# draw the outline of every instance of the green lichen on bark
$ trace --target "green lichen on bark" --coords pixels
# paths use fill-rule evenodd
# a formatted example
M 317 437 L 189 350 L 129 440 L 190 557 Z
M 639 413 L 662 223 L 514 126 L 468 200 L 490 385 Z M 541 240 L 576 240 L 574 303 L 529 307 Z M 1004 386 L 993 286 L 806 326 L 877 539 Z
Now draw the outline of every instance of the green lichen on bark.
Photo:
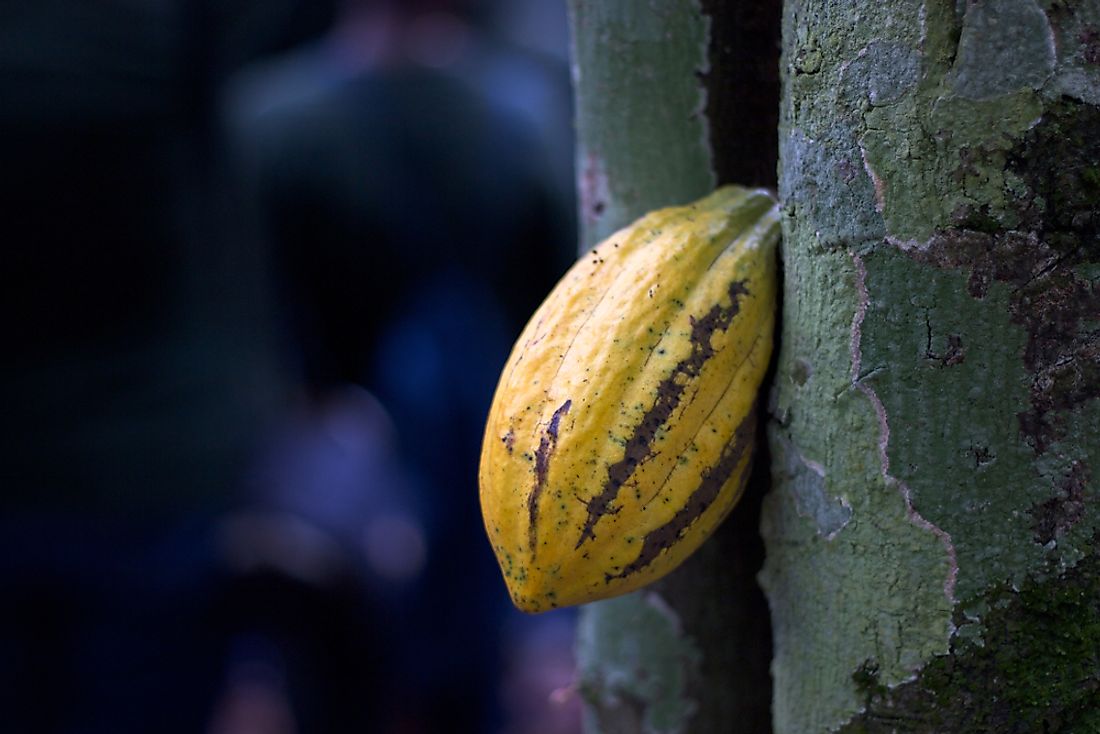
M 914 263 L 906 253 L 886 244 L 866 255 L 869 296 L 877 306 L 869 311 L 864 327 L 863 364 L 895 432 L 887 450 L 893 474 L 907 485 L 922 517 L 951 535 L 958 563 L 956 594 L 964 599 L 1005 578 L 1021 582 L 1028 571 L 1043 563 L 1043 549 L 1031 541 L 1031 519 L 1020 509 L 1046 498 L 1047 492 L 1032 464 L 1033 452 L 1021 439 L 1015 414 L 1028 408 L 1027 374 L 1020 357 L 1026 346 L 1026 331 L 1010 320 L 1008 286 L 995 282 L 980 300 L 967 294 L 968 274 Z
M 975 635 L 958 635 L 948 654 L 933 659 L 917 679 L 892 689 L 881 684 L 876 661 L 868 659 L 852 676 L 863 697 L 863 712 L 839 730 L 840 734 L 937 734 L 942 731 L 963 734 L 994 732 L 1001 734 L 1087 734 L 1100 730 L 1100 667 L 1097 656 L 1100 645 L 1100 560 L 1094 553 L 1060 575 L 1024 583 L 1018 591 L 1005 583 L 988 590 L 980 599 L 961 604 L 956 619 L 961 631 L 975 627 Z
M 1012 202 L 1012 180 L 1005 177 L 1005 158 L 1017 139 L 1038 120 L 1043 111 L 1039 90 L 1053 75 L 1055 59 L 1052 33 L 1046 17 L 1032 0 L 991 0 L 976 4 L 959 18 L 947 3 L 927 3 L 924 29 L 918 47 L 902 46 L 909 51 L 922 50 L 919 78 L 909 91 L 882 102 L 855 80 L 865 76 L 857 72 L 851 84 L 857 94 L 852 100 L 860 111 L 858 142 L 865 166 L 877 189 L 878 204 L 891 237 L 901 241 L 925 241 L 936 229 L 951 226 L 954 213 L 970 208 L 984 208 L 999 217 L 1006 217 Z
M 641 3 L 630 0 L 571 0 L 569 4 L 573 44 L 573 65 L 578 143 L 577 167 L 579 179 L 582 240 L 589 247 L 647 211 L 698 199 L 716 187 L 704 113 L 705 92 L 698 80 L 708 69 L 708 21 L 696 2 L 667 2 Z
M 578 628 L 578 668 L 580 691 L 590 705 L 586 708 L 586 730 L 606 734 L 628 734 L 644 732 L 654 734 L 677 734 L 684 731 L 697 706 L 689 696 L 688 686 L 702 657 L 690 640 L 685 639 L 678 617 L 656 594 L 641 592 L 601 603 L 600 613 L 584 615 Z
M 864 359 L 884 367 L 875 374 L 887 413 L 907 421 L 926 441 L 894 443 L 890 455 L 924 516 L 954 537 L 960 568 L 957 594 L 966 598 L 1005 578 L 1019 583 L 1051 562 L 1070 563 L 1089 549 L 1088 541 L 1100 516 L 1084 506 L 1063 510 L 1061 478 L 1092 465 L 1100 428 L 1096 416 L 1100 406 L 1100 290 L 1094 270 L 1100 262 L 1100 185 L 1092 183 L 1090 172 L 1100 165 L 1100 111 L 1072 101 L 1049 103 L 1042 119 L 1007 152 L 1003 171 L 1020 182 L 1022 193 L 1002 217 L 981 208 L 976 229 L 970 209 L 912 252 L 881 244 L 873 257 L 883 264 L 882 307 L 868 317 Z M 923 311 L 928 337 L 914 327 Z M 905 358 L 919 353 L 927 340 L 924 359 Z M 924 452 L 936 458 L 929 472 Z
M 775 475 L 779 489 L 766 499 L 763 530 L 768 548 L 762 580 L 773 610 L 775 703 L 773 711 L 776 732 L 821 732 L 845 719 L 859 707 L 851 672 L 868 658 L 881 659 L 883 680 L 897 683 L 909 677 L 926 658 L 947 648 L 951 606 L 943 588 L 952 568 L 939 538 L 912 521 L 901 485 L 884 470 L 879 450 L 882 429 L 875 412 L 857 383 L 866 376 L 850 371 L 854 316 L 860 308 L 854 282 L 859 275 L 849 254 L 838 251 L 819 251 L 812 257 L 786 258 L 785 323 L 813 323 L 812 330 L 784 328 L 779 370 L 778 422 L 772 428 L 773 451 L 784 458 Z M 823 494 L 825 503 L 847 509 L 851 514 L 841 526 L 829 515 L 809 511 L 816 501 L 808 493 Z M 785 481 L 798 461 L 820 477 L 820 483 Z
M 785 313 L 772 434 L 777 488 L 765 508 L 768 555 L 765 577 L 775 621 L 776 730 L 801 733 L 834 729 L 866 705 L 869 675 L 898 731 L 956 731 L 905 726 L 932 720 L 935 699 L 880 694 L 930 682 L 941 665 L 979 639 L 1002 660 L 1044 638 L 1042 625 L 1007 638 L 995 629 L 996 614 L 967 617 L 968 611 L 1007 604 L 1000 591 L 1013 586 L 1037 589 L 1027 608 L 1058 596 L 1062 577 L 1075 572 L 1095 595 L 1094 537 L 1100 518 L 1095 501 L 1100 405 L 1100 120 L 1096 107 L 1100 45 L 1095 3 L 992 0 L 973 2 L 894 0 L 872 4 L 790 2 L 785 16 L 780 190 L 785 209 Z M 1086 607 L 1052 603 L 1051 609 L 1073 628 Z M 1019 679 L 1018 691 L 1039 701 L 1058 693 Z M 836 503 L 851 508 L 851 518 L 835 530 Z M 969 684 L 953 677 L 943 681 L 944 696 Z M 905 634 L 883 637 L 887 620 Z M 792 470 L 799 460 L 821 480 Z

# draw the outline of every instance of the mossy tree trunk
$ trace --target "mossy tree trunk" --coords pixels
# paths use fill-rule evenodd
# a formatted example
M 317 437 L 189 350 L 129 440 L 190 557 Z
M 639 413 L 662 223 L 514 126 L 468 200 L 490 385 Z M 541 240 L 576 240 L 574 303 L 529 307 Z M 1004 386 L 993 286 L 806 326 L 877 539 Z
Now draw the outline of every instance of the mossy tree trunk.
M 784 207 L 784 311 L 770 434 L 775 484 L 762 512 L 767 559 L 762 576 L 773 614 L 775 732 L 1100 732 L 1100 560 L 1096 548 L 1100 511 L 1100 49 L 1100 4 L 1094 0 L 883 0 L 879 2 L 787 0 L 783 22 L 780 194 Z
M 774 186 L 777 154 L 779 0 L 705 1 L 700 4 L 679 0 L 570 0 L 579 147 L 578 166 L 583 250 L 650 209 L 696 200 L 722 183 Z M 765 457 L 743 501 L 718 534 L 677 572 L 645 591 L 586 607 L 582 612 L 578 648 L 582 691 L 587 701 L 586 728 L 591 732 L 730 732 L 734 720 L 742 733 L 770 732 L 770 630 L 766 603 L 755 578 L 762 562 L 763 546 L 758 532 L 760 501 L 769 480 Z
M 773 485 L 758 519 L 760 480 L 720 533 L 686 566 L 649 591 L 591 606 L 582 613 L 579 650 L 590 731 L 782 732 L 1090 732 L 1100 730 L 1100 554 L 1100 465 L 1100 2 L 1093 0 L 886 0 L 872 3 L 788 0 L 784 6 L 779 186 L 784 208 L 784 309 L 769 431 Z M 586 246 L 649 208 L 691 200 L 721 182 L 765 183 L 775 121 L 769 110 L 769 50 L 778 4 L 570 0 L 575 47 L 582 219 Z M 758 561 L 757 522 L 766 540 L 767 560 L 761 575 L 774 618 L 774 722 L 767 722 L 769 632 L 751 579 Z

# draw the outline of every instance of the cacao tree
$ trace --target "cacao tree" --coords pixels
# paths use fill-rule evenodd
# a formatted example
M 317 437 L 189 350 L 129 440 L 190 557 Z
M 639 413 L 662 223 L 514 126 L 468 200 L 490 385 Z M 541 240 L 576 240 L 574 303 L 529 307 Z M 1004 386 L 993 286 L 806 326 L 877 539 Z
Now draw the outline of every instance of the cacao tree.
M 724 527 L 685 566 L 647 590 L 584 608 L 578 632 L 578 657 L 589 732 L 1100 732 L 1100 509 L 1100 3 L 1095 0 L 803 0 L 682 3 L 674 0 L 571 0 L 583 248 L 649 209 L 696 199 L 721 182 L 772 185 L 777 152 L 785 282 L 776 358 L 754 482 Z

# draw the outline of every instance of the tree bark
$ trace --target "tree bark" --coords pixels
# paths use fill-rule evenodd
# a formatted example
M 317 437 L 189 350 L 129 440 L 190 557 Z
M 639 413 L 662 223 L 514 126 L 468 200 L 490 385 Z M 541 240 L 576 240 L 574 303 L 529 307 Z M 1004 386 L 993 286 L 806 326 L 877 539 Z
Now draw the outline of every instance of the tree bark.
M 693 201 L 723 183 L 774 186 L 776 168 L 779 0 L 688 3 L 677 0 L 570 0 L 578 138 L 578 176 L 583 250 L 650 209 Z M 768 483 L 767 455 L 757 457 L 757 470 L 743 500 L 719 532 L 683 567 L 643 592 L 586 606 L 578 629 L 578 659 L 588 732 L 722 732 L 762 733 L 770 731 L 770 630 L 766 603 L 755 579 L 764 555 L 758 530 L 760 501 Z
M 787 0 L 783 22 L 780 194 L 784 207 L 784 312 L 770 432 L 775 483 L 762 512 L 767 558 L 762 575 L 773 617 L 775 732 L 1083 732 L 1100 730 L 1100 558 L 1097 554 L 1100 434 L 1100 4 L 1094 0 L 882 0 L 872 3 Z

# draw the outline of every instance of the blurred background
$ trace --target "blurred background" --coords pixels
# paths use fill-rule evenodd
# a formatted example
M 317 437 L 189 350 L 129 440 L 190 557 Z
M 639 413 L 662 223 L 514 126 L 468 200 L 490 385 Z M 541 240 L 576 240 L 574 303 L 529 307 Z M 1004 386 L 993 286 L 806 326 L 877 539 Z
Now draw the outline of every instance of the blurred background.
M 573 259 L 575 229 L 567 26 L 562 0 L 0 0 L 0 215 L 3 378 L 0 382 L 0 730 L 6 734 L 65 733 L 258 734 L 466 732 L 562 734 L 579 732 L 580 706 L 573 684 L 571 611 L 528 617 L 512 609 L 481 525 L 476 479 L 482 429 L 497 374 L 526 318 Z

